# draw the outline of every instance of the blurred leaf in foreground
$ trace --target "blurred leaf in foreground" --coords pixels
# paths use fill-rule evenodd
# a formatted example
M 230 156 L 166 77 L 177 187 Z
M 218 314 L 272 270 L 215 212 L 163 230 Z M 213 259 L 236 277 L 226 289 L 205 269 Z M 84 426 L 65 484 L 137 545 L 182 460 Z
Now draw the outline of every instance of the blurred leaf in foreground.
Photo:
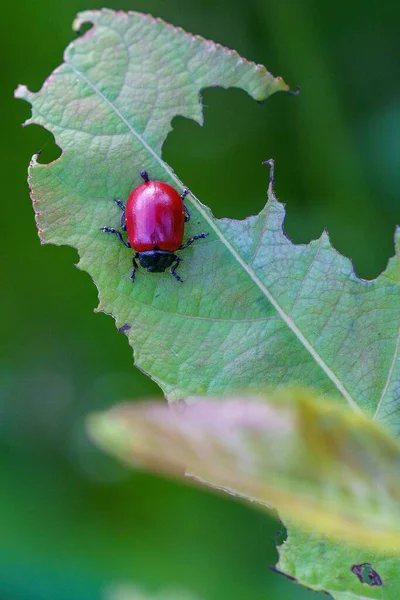
M 197 596 L 195 596 L 187 592 L 178 589 L 160 591 L 156 593 L 146 593 L 137 587 L 130 584 L 120 584 L 115 586 L 114 586 L 108 591 L 106 593 L 104 600 L 202 600 Z
M 278 507 L 282 516 L 338 537 L 391 552 L 400 550 L 400 444 L 370 419 L 316 397 L 305 391 L 282 391 L 265 399 L 249 397 L 209 401 L 201 400 L 190 406 L 182 405 L 168 407 L 159 403 L 127 404 L 89 418 L 90 435 L 101 445 L 125 461 L 180 476 L 185 474 L 231 493 L 268 506 Z

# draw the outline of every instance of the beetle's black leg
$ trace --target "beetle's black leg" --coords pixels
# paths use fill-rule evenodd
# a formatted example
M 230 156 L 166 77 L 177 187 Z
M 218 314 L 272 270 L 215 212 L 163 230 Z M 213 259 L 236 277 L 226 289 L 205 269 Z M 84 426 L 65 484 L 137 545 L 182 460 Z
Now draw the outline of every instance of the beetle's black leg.
M 126 223 L 125 208 L 121 216 L 120 222 L 120 226 L 123 231 L 126 231 L 127 227 L 126 228 Z
M 183 282 L 182 278 L 176 273 L 176 270 L 182 260 L 180 257 L 175 256 L 176 261 L 172 266 L 170 269 L 170 272 L 171 274 L 177 281 L 182 282 Z
M 185 218 L 185 222 L 189 221 L 191 217 L 190 213 L 186 205 L 184 203 Z
M 121 200 L 119 199 L 114 199 L 115 204 L 123 211 L 125 210 L 125 206 Z
M 101 227 L 100 230 L 107 233 L 111 233 L 115 234 L 121 243 L 128 248 L 132 248 L 131 247 L 130 243 L 124 240 L 120 231 L 116 230 L 115 228 L 109 227 Z
M 123 231 L 126 231 L 125 214 L 125 206 L 121 200 L 117 199 L 114 200 L 114 201 L 118 207 L 122 210 L 122 213 L 120 221 L 120 226 Z
M 186 205 L 184 203 L 185 218 L 185 222 L 189 221 L 190 219 L 190 214 L 188 209 Z M 187 188 L 185 188 L 182 193 L 181 196 L 182 201 L 184 201 L 185 197 L 190 193 L 190 190 Z
M 133 268 L 131 272 L 130 278 L 132 282 L 133 283 L 134 283 L 136 271 L 138 270 L 138 265 L 135 259 L 137 259 L 139 255 L 138 255 L 137 251 L 133 256 L 132 258 Z
M 208 233 L 204 233 L 203 231 L 203 233 L 195 235 L 189 239 L 186 243 L 186 244 L 180 246 L 180 250 L 187 248 L 189 246 L 195 241 L 199 239 L 202 239 L 209 235 Z
M 147 183 L 149 182 L 149 176 L 147 172 L 148 171 L 142 170 L 140 173 L 140 175 L 146 184 Z

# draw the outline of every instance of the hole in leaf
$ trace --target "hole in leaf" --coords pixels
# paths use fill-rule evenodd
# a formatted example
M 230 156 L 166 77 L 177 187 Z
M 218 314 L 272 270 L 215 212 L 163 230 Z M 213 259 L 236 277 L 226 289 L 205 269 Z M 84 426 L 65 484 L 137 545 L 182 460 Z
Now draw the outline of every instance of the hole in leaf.
M 266 204 L 269 179 L 269 170 L 262 162 L 271 158 L 276 158 L 278 192 L 293 198 L 295 189 L 293 178 L 284 178 L 282 169 L 284 162 L 278 143 L 282 135 L 290 136 L 290 129 L 295 125 L 291 122 L 296 116 L 295 99 L 284 93 L 275 94 L 262 105 L 256 102 L 243 90 L 235 89 L 226 90 L 217 87 L 203 90 L 202 95 L 204 124 L 201 128 L 192 120 L 177 116 L 173 121 L 173 130 L 169 135 L 163 147 L 163 158 L 174 168 L 181 179 L 201 201 L 208 205 L 216 216 L 242 219 L 252 214 L 257 214 Z M 284 192 L 285 185 L 294 189 Z
M 29 124 L 29 126 L 25 127 L 22 133 L 26 139 L 26 149 L 24 159 L 28 164 L 33 154 L 38 154 L 37 161 L 42 164 L 48 164 L 61 156 L 62 152 L 56 143 L 53 135 L 46 129 L 39 125 L 33 124 Z
M 78 31 L 76 31 L 76 35 L 80 37 L 84 36 L 89 30 L 93 28 L 93 23 L 91 22 L 86 22 L 84 23 L 83 23 Z
M 54 161 L 60 157 L 62 153 L 61 149 L 59 147 L 56 143 L 53 135 L 46 130 L 44 130 L 44 142 L 39 145 L 39 149 L 36 151 L 39 155 L 37 159 L 40 164 L 48 164 Z
M 373 568 L 371 564 L 367 562 L 357 565 L 353 565 L 350 570 L 356 575 L 361 583 L 366 584 L 370 586 L 382 586 L 383 584 L 382 580 L 380 576 Z
M 327 228 L 334 248 L 352 259 L 358 276 L 370 279 L 377 276 L 386 266 L 388 257 L 393 256 L 393 224 L 385 213 L 378 220 L 379 202 L 373 194 L 367 198 L 363 190 L 353 189 L 351 168 L 341 169 L 330 168 L 331 163 L 336 165 L 342 149 L 326 144 L 325 154 L 312 153 L 315 123 L 311 117 L 305 122 L 304 104 L 309 101 L 304 93 L 298 98 L 282 93 L 274 94 L 261 106 L 242 90 L 236 89 L 225 90 L 219 87 L 202 90 L 204 124 L 201 129 L 193 120 L 177 117 L 173 120 L 173 131 L 169 134 L 163 149 L 163 157 L 176 171 L 182 180 L 202 202 L 209 206 L 217 217 L 244 218 L 258 213 L 267 201 L 268 169 L 260 163 L 270 158 L 275 158 L 275 191 L 278 199 L 287 204 L 285 230 L 292 241 L 297 244 L 319 238 L 323 230 Z
M 273 539 L 276 549 L 280 546 L 285 542 L 287 538 L 287 533 L 285 528 L 279 530 L 274 534 Z

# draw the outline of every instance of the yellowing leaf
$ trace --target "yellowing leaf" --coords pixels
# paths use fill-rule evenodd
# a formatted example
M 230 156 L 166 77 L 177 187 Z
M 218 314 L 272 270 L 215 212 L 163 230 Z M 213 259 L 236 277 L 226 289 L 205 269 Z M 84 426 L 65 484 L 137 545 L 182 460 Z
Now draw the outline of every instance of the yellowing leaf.
M 106 593 L 104 600 L 201 600 L 198 596 L 194 596 L 189 592 L 177 589 L 169 589 L 150 594 L 131 584 L 118 584 L 111 587 Z
M 400 550 L 400 445 L 390 435 L 369 419 L 315 397 L 304 391 L 283 391 L 265 398 L 227 398 L 223 401 L 202 399 L 190 406 L 183 405 L 168 407 L 161 404 L 123 405 L 103 414 L 93 415 L 89 422 L 90 434 L 99 444 L 127 462 L 183 477 L 186 470 L 190 477 L 264 505 L 278 507 L 282 516 L 340 538 L 393 552 Z

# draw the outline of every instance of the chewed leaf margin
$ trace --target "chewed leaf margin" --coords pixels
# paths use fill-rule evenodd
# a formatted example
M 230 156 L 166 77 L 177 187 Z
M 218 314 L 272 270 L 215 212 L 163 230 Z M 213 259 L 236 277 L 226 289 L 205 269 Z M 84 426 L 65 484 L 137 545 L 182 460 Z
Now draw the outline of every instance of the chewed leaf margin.
M 281 87 L 281 91 L 290 91 L 289 87 L 280 76 L 275 77 L 268 71 L 264 65 L 254 62 L 243 57 L 235 50 L 229 48 L 219 43 L 208 39 L 198 34 L 189 33 L 181 27 L 172 24 L 159 17 L 155 17 L 149 13 L 145 14 L 134 11 L 119 11 L 106 8 L 99 10 L 93 10 L 83 11 L 79 13 L 74 20 L 72 26 L 73 31 L 78 33 L 83 25 L 90 24 L 91 28 L 84 33 L 82 37 L 88 37 L 92 36 L 97 25 L 95 18 L 96 15 L 109 14 L 115 16 L 120 16 L 123 18 L 128 18 L 132 15 L 139 16 L 159 24 L 171 30 L 184 36 L 190 40 L 199 41 L 209 45 L 210 49 L 219 49 L 237 58 L 238 61 L 242 62 L 254 67 L 261 72 L 264 72 L 266 76 L 273 78 L 273 81 Z M 254 99 L 261 101 L 265 99 L 261 94 L 259 98 L 254 96 Z M 298 90 L 290 93 L 298 94 Z M 203 115 L 200 123 L 203 124 Z
M 254 285 L 254 294 L 248 294 L 248 304 L 253 305 L 255 315 L 275 313 L 288 329 L 280 346 L 290 346 L 300 363 L 309 365 L 309 369 L 303 369 L 300 380 L 288 370 L 285 383 L 289 383 L 290 377 L 296 382 L 307 385 L 313 385 L 323 393 L 341 395 L 356 412 L 363 409 L 376 414 L 388 421 L 397 407 L 396 390 L 400 377 L 397 367 L 400 338 L 400 321 L 395 315 L 396 311 L 394 294 L 399 294 L 399 288 L 389 289 L 391 284 L 397 285 L 399 278 L 398 258 L 390 262 L 387 271 L 375 280 L 368 282 L 357 278 L 350 259 L 344 257 L 334 250 L 326 233 L 322 234 L 321 238 L 306 245 L 293 245 L 283 232 L 284 210 L 275 197 L 271 180 L 268 205 L 259 215 L 241 221 L 225 219 L 216 220 L 209 209 L 203 205 L 192 195 L 188 201 L 192 203 L 196 216 L 206 224 L 211 234 L 206 243 L 193 250 L 193 256 L 200 255 L 200 251 L 208 255 L 208 263 L 212 265 L 222 261 L 222 255 L 230 255 L 224 264 L 237 282 L 240 277 L 242 289 L 240 293 L 245 299 L 250 277 Z M 39 92 L 35 94 L 27 92 L 26 88 L 20 88 L 17 95 L 31 101 L 34 107 L 34 114 L 29 121 L 48 126 L 60 147 L 65 149 L 65 144 L 59 142 L 57 135 L 70 143 L 62 157 L 64 162 L 57 161 L 47 168 L 34 162 L 30 172 L 34 201 L 41 237 L 53 243 L 65 243 L 77 247 L 81 258 L 79 266 L 89 272 L 100 289 L 107 289 L 105 284 L 98 284 L 99 267 L 86 254 L 87 242 L 77 235 L 80 226 L 73 227 L 64 212 L 61 217 L 53 218 L 54 204 L 47 209 L 47 216 L 43 219 L 38 199 L 42 204 L 45 196 L 53 198 L 53 194 L 45 178 L 51 178 L 56 167 L 66 168 L 65 162 L 70 154 L 71 139 L 63 110 L 54 104 L 54 97 L 45 93 L 51 82 L 56 101 L 60 96 L 60 81 L 53 78 L 68 76 L 65 80 L 73 86 L 78 81 L 77 96 L 70 95 L 70 102 L 80 110 L 72 115 L 83 128 L 84 134 L 90 125 L 90 136 L 104 135 L 104 124 L 95 111 L 111 120 L 113 136 L 117 125 L 122 128 L 123 134 L 130 136 L 131 151 L 140 149 L 154 164 L 154 169 L 162 169 L 165 176 L 179 187 L 184 187 L 173 171 L 160 157 L 161 149 L 171 127 L 171 119 L 178 114 L 198 120 L 203 114 L 199 94 L 203 88 L 215 85 L 241 87 L 256 98 L 271 91 L 280 91 L 283 82 L 278 78 L 272 78 L 266 69 L 240 58 L 237 53 L 171 26 L 158 19 L 151 19 L 138 13 L 127 13 L 108 11 L 89 11 L 81 15 L 76 22 L 77 27 L 88 21 L 96 24 L 83 37 L 70 45 L 65 54 L 65 64 L 58 68 Z M 95 41 L 97 24 L 103 21 L 113 34 L 129 21 L 128 35 L 131 28 L 148 43 L 149 31 L 145 31 L 146 26 L 151 27 L 150 35 L 157 40 L 162 33 L 173 46 L 173 52 L 182 52 L 185 81 L 192 93 L 190 102 L 184 86 L 185 105 L 180 106 L 173 101 L 172 108 L 163 105 L 163 121 L 155 120 L 161 131 L 151 147 L 146 135 L 138 129 L 140 118 L 136 119 L 136 112 L 145 106 L 142 96 L 144 92 L 143 81 L 135 79 L 149 73 L 142 63 L 145 56 L 144 48 L 139 47 L 139 65 L 143 69 L 136 72 L 136 62 L 132 72 L 141 94 L 139 106 L 123 104 L 124 115 L 117 103 L 110 100 L 107 87 L 102 91 L 104 68 L 103 63 L 96 72 L 103 50 L 110 51 L 109 40 L 98 48 L 99 40 Z M 328 291 L 324 288 L 327 269 L 329 273 L 331 289 L 326 299 L 322 318 L 331 311 L 336 323 L 338 317 L 343 334 L 337 335 L 338 328 L 330 330 L 322 341 L 315 337 L 315 322 L 305 319 L 303 313 L 293 315 L 294 307 L 299 313 L 298 300 L 303 304 L 304 283 L 309 285 L 310 273 L 316 267 L 320 281 L 316 281 L 315 300 Z M 230 376 L 214 389 L 207 389 L 207 382 L 212 376 L 205 372 L 202 382 L 198 381 L 192 389 L 186 389 L 178 383 L 178 373 L 171 370 L 156 379 L 170 399 L 178 399 L 190 393 L 223 393 L 223 385 L 236 380 Z M 122 310 L 116 308 L 121 299 L 103 292 L 100 296 L 99 309 L 116 316 L 117 327 L 131 326 L 128 336 L 132 346 L 140 346 L 138 330 L 133 327 L 133 317 L 121 317 Z M 371 290 L 379 315 L 369 329 L 376 329 L 380 340 L 385 341 L 388 349 L 385 353 L 371 343 L 366 334 L 368 328 L 360 326 L 358 320 L 365 321 L 370 302 Z M 346 376 L 336 371 L 343 367 L 344 356 L 335 351 L 335 345 L 340 349 L 346 348 L 344 353 L 346 360 L 350 360 L 349 343 L 353 343 L 355 360 L 360 366 L 350 370 L 350 381 L 346 381 Z M 74 100 L 85 102 L 88 94 L 94 111 L 89 121 L 80 119 L 81 105 Z M 50 99 L 50 108 L 60 120 L 60 125 L 54 125 L 54 113 L 49 124 L 40 110 L 46 98 Z M 393 347 L 393 355 L 389 358 L 389 343 L 381 330 L 390 328 L 393 332 L 396 318 L 398 322 L 399 334 L 396 342 L 392 333 L 390 343 Z M 278 365 L 266 365 L 264 372 L 273 379 L 262 383 L 276 385 L 274 373 L 278 371 Z M 158 57 L 159 77 L 170 77 L 170 63 L 166 72 L 162 54 Z M 136 363 L 154 378 L 152 371 L 152 361 L 147 355 L 145 363 L 138 359 Z M 234 309 L 241 317 L 248 309 L 243 299 L 239 304 L 234 297 Z M 94 175 L 86 184 L 93 187 L 90 195 L 102 194 L 101 181 L 94 186 Z M 357 353 L 362 352 L 364 347 L 370 348 L 367 366 L 363 366 Z M 212 295 L 215 285 L 207 289 L 207 276 L 203 276 L 202 296 Z M 338 304 L 330 304 L 330 300 L 339 288 L 343 288 L 345 301 L 339 295 Z M 346 302 L 352 303 L 355 295 L 362 303 L 359 308 L 353 306 L 349 317 Z M 209 315 L 193 314 L 190 308 L 188 317 L 209 320 Z M 120 95 L 120 81 L 107 80 Z M 127 295 L 135 299 L 141 295 L 136 289 L 127 291 Z M 195 60 L 188 79 L 185 69 L 189 67 L 189 58 Z M 187 285 L 180 293 L 180 299 L 192 292 Z M 212 50 L 211 66 L 217 65 L 216 74 L 210 74 L 210 50 Z M 86 50 L 93 48 L 99 52 L 96 60 Z M 262 355 L 275 353 L 269 346 L 262 349 Z M 154 314 L 154 299 L 159 296 L 153 291 L 150 304 Z M 119 188 L 121 182 L 115 173 L 113 186 Z M 191 381 L 195 381 L 199 369 L 192 366 L 193 376 Z M 105 245 L 96 241 L 96 246 L 102 253 Z M 64 219 L 66 233 L 57 225 Z M 248 372 L 248 378 L 252 383 L 258 379 Z M 96 216 L 110 211 L 100 209 L 99 204 Z M 324 258 L 316 263 L 316 258 L 321 251 Z M 87 214 L 92 210 L 85 197 Z M 224 339 L 220 336 L 215 346 L 223 344 Z M 390 322 L 383 315 L 389 308 Z M 188 40 L 188 48 L 182 46 L 182 40 Z M 151 101 L 159 101 L 158 95 L 152 95 Z M 132 185 L 127 183 L 124 198 Z M 388 303 L 383 294 L 394 298 Z M 176 47 L 177 40 L 168 38 L 170 34 L 179 38 Z M 308 304 L 308 315 L 315 312 Z M 355 386 L 354 381 L 362 381 L 363 385 Z M 109 19 L 118 21 L 109 27 Z M 166 45 L 164 37 L 162 49 L 165 54 Z M 215 298 L 211 314 L 218 304 Z M 88 224 L 92 227 L 94 212 Z M 373 290 L 374 284 L 384 289 Z M 172 290 L 178 303 L 177 291 Z M 349 339 L 340 340 L 345 333 Z M 129 120 L 130 110 L 132 114 L 132 125 Z M 119 279 L 114 284 L 120 289 Z M 278 289 L 286 284 L 288 289 Z M 176 312 L 177 321 L 182 317 Z M 70 187 L 65 192 L 72 194 Z M 206 253 L 208 243 L 211 249 Z M 140 24 L 140 34 L 136 29 Z M 176 360 L 176 370 L 180 369 Z M 133 17 L 133 24 L 128 20 Z M 263 298 L 255 298 L 261 294 Z
M 256 342 L 257 361 L 252 361 L 252 369 L 242 363 L 247 357 L 254 358 L 248 348 L 239 348 L 239 341 L 244 338 L 238 334 L 235 338 L 222 335 L 207 348 L 207 332 L 201 332 L 201 341 L 209 352 L 208 359 L 217 350 L 226 361 L 231 360 L 230 370 L 224 365 L 214 365 L 222 374 L 211 372 L 196 347 L 189 356 L 183 343 L 174 347 L 177 335 L 168 337 L 163 322 L 158 326 L 162 330 L 155 342 L 150 340 L 152 350 L 156 347 L 162 359 L 157 361 L 146 348 L 151 327 L 157 334 L 154 319 L 156 311 L 167 313 L 164 319 L 171 328 L 178 332 L 177 323 L 190 341 L 193 338 L 193 322 L 186 332 L 182 324 L 188 315 L 166 312 L 177 305 L 181 311 L 190 298 L 199 298 L 199 287 L 192 278 L 179 292 L 164 278 L 143 278 L 141 286 L 134 289 L 126 287 L 125 278 L 129 260 L 117 247 L 106 247 L 105 241 L 95 234 L 90 238 L 84 236 L 94 226 L 107 224 L 113 217 L 111 202 L 114 197 L 126 197 L 135 182 L 125 174 L 132 169 L 133 160 L 120 163 L 102 190 L 102 181 L 94 184 L 85 197 L 87 213 L 82 212 L 82 199 L 77 189 L 64 189 L 60 168 L 70 168 L 71 146 L 59 140 L 66 132 L 53 131 L 52 124 L 38 113 L 26 122 L 37 123 L 53 132 L 63 155 L 50 165 L 39 165 L 34 158 L 29 176 L 42 241 L 76 247 L 81 257 L 79 267 L 89 272 L 99 290 L 100 310 L 115 316 L 117 327 L 125 329 L 134 350 L 136 365 L 157 381 L 171 401 L 191 394 L 220 394 L 232 392 L 235 387 L 287 384 L 285 377 L 313 386 L 321 393 L 321 397 L 342 395 L 356 410 L 377 411 L 376 414 L 400 432 L 396 414 L 399 409 L 398 372 L 397 371 L 400 330 L 395 344 L 395 328 L 392 326 L 375 334 L 383 341 L 389 339 L 390 347 L 395 349 L 390 364 L 380 365 L 381 372 L 377 374 L 387 383 L 372 391 L 382 391 L 382 402 L 378 406 L 372 404 L 376 397 L 373 394 L 364 398 L 359 387 L 346 397 L 346 386 L 341 389 L 321 353 L 307 355 L 307 336 L 302 340 L 295 320 L 289 321 L 291 293 L 301 292 L 301 284 L 293 278 L 293 288 L 276 300 L 269 290 L 276 283 L 271 279 L 271 264 L 278 274 L 282 273 L 282 257 L 275 257 L 276 248 L 265 243 L 268 252 L 268 265 L 262 263 L 251 269 L 245 261 L 257 250 L 257 240 L 245 239 L 252 228 L 260 233 L 261 244 L 263 232 L 277 236 L 278 244 L 288 250 L 295 265 L 294 255 L 305 254 L 303 265 L 299 259 L 298 279 L 309 272 L 300 270 L 308 260 L 312 269 L 312 253 L 320 248 L 337 263 L 336 282 L 338 286 L 344 273 L 359 289 L 371 289 L 373 282 L 365 282 L 356 277 L 350 260 L 339 255 L 332 247 L 326 234 L 308 245 L 294 245 L 283 234 L 284 207 L 277 201 L 270 186 L 270 198 L 266 208 L 257 217 L 250 217 L 244 221 L 214 220 L 211 211 L 192 196 L 189 201 L 192 202 L 194 215 L 210 227 L 214 254 L 218 253 L 218 266 L 223 267 L 222 259 L 229 251 L 234 260 L 226 268 L 233 272 L 235 281 L 244 282 L 243 293 L 234 298 L 232 322 L 251 317 L 252 321 L 262 320 L 266 314 L 273 324 L 280 316 L 290 330 L 288 336 L 279 338 L 280 331 L 272 330 L 270 338 L 263 340 L 260 331 L 254 333 L 249 343 Z M 262 100 L 271 90 L 267 85 L 268 71 L 237 57 L 241 64 L 253 67 L 254 83 L 252 78 L 249 85 L 254 85 L 250 91 L 242 80 L 241 84 L 203 82 L 197 91 L 197 98 L 184 115 L 200 123 L 203 121 L 199 94 L 202 89 L 215 85 L 241 87 L 253 95 L 255 99 Z M 181 188 L 184 187 L 172 169 L 161 160 L 161 149 L 172 123 L 166 124 L 159 140 L 150 148 L 151 169 L 158 176 Z M 386 282 L 381 291 L 382 298 L 393 292 L 400 280 L 400 233 L 397 229 L 397 255 L 390 260 L 387 269 L 374 283 Z M 160 19 L 138 17 L 183 36 L 188 42 L 208 44 L 224 55 L 235 58 L 238 54 L 164 23 Z M 70 202 L 72 194 L 81 222 L 65 224 L 61 203 L 54 195 L 54 186 L 58 186 L 59 198 L 63 195 Z M 66 65 L 59 66 L 36 94 L 21 86 L 16 95 L 34 104 L 43 92 L 54 84 Z M 298 356 L 300 374 L 294 369 L 294 374 L 287 368 L 287 359 L 282 364 L 272 362 L 281 348 L 290 347 L 292 356 Z M 78 17 L 76 23 L 92 22 L 106 15 L 124 20 L 135 13 L 89 11 Z M 203 260 L 210 247 L 203 243 L 190 256 L 190 268 L 204 276 Z M 97 24 L 71 44 L 65 53 L 95 37 Z M 287 86 L 279 78 L 271 78 L 272 91 L 288 90 Z M 102 258 L 101 265 L 95 264 L 87 249 L 89 246 Z M 205 277 L 202 280 L 202 293 L 212 295 L 212 288 Z M 139 328 L 139 318 L 144 312 L 149 321 L 147 330 Z M 184 378 L 181 372 L 183 353 L 188 368 Z M 242 299 L 248 289 L 248 304 L 255 311 L 252 314 Z M 391 384 L 390 397 L 383 407 L 384 394 Z M 131 311 L 121 304 L 121 298 L 128 298 Z M 275 379 L 267 381 L 257 379 L 277 374 Z M 220 297 L 213 296 L 214 307 L 217 310 Z M 260 339 L 268 344 L 268 351 L 260 346 Z M 258 361 L 263 367 L 258 371 L 253 369 Z M 203 325 L 209 317 L 200 315 Z M 68 204 L 68 216 L 71 217 L 71 203 Z M 50 206 L 49 223 L 45 214 Z M 251 279 L 257 289 L 250 290 Z M 279 338 L 279 348 L 273 344 Z M 270 316 L 275 309 L 279 315 Z M 354 344 L 354 354 L 359 350 Z M 311 363 L 315 359 L 315 369 Z
M 52 243 L 58 245 L 69 245 L 77 249 L 80 259 L 78 267 L 90 273 L 98 289 L 99 295 L 99 311 L 103 311 L 114 316 L 118 328 L 133 329 L 126 319 L 118 317 L 118 311 L 108 305 L 100 291 L 100 287 L 92 270 L 92 261 L 88 264 L 80 248 L 81 238 L 76 235 L 67 237 L 61 234 L 61 227 L 50 229 L 48 220 L 43 207 L 43 199 L 45 195 L 53 197 L 44 180 L 63 175 L 62 169 L 68 169 L 67 155 L 71 153 L 70 145 L 63 142 L 64 131 L 51 121 L 47 122 L 41 111 L 35 109 L 41 94 L 56 83 L 56 79 L 65 73 L 65 67 L 71 66 L 68 62 L 68 53 L 84 41 L 93 40 L 99 22 L 104 16 L 126 20 L 133 15 L 147 24 L 156 25 L 180 36 L 194 44 L 202 44 L 217 62 L 222 60 L 233 61 L 233 68 L 226 73 L 222 71 L 215 74 L 215 81 L 207 75 L 205 84 L 199 84 L 194 112 L 187 114 L 178 110 L 174 112 L 174 116 L 181 114 L 194 120 L 201 124 L 203 120 L 201 98 L 201 90 L 207 87 L 240 87 L 256 99 L 264 99 L 273 92 L 290 90 L 281 77 L 274 78 L 265 67 L 240 57 L 237 52 L 198 36 L 184 32 L 181 28 L 166 24 L 163 20 L 134 12 L 126 13 L 106 9 L 101 11 L 87 11 L 78 15 L 73 28 L 78 29 L 85 23 L 92 23 L 92 28 L 70 44 L 64 54 L 65 62 L 54 70 L 38 92 L 30 92 L 26 86 L 19 86 L 15 96 L 32 103 L 32 117 L 26 120 L 25 125 L 33 123 L 41 125 L 53 134 L 62 154 L 58 159 L 47 165 L 38 163 L 36 154 L 32 159 L 29 171 L 29 182 L 38 230 L 41 243 Z M 156 151 L 146 144 L 146 148 L 162 168 L 163 172 L 162 176 L 181 189 L 185 187 L 171 168 L 161 158 Z M 186 200 L 193 203 L 194 217 L 198 212 L 217 230 L 212 224 L 214 219 L 209 209 L 202 205 L 193 195 Z M 137 366 L 156 381 L 164 390 L 170 396 L 162 381 L 147 368 L 142 366 L 139 360 L 135 360 Z M 124 192 L 119 191 L 120 179 L 118 179 L 118 191 L 110 197 L 125 197 L 136 183 L 129 182 Z M 162 145 L 171 129 L 169 122 L 158 148 L 161 153 Z M 243 76 L 235 72 L 238 65 L 247 69 Z M 134 344 L 133 338 L 134 332 L 130 331 L 129 337 L 132 348 Z M 54 203 L 47 211 L 54 212 Z M 133 172 L 131 163 L 128 172 Z

